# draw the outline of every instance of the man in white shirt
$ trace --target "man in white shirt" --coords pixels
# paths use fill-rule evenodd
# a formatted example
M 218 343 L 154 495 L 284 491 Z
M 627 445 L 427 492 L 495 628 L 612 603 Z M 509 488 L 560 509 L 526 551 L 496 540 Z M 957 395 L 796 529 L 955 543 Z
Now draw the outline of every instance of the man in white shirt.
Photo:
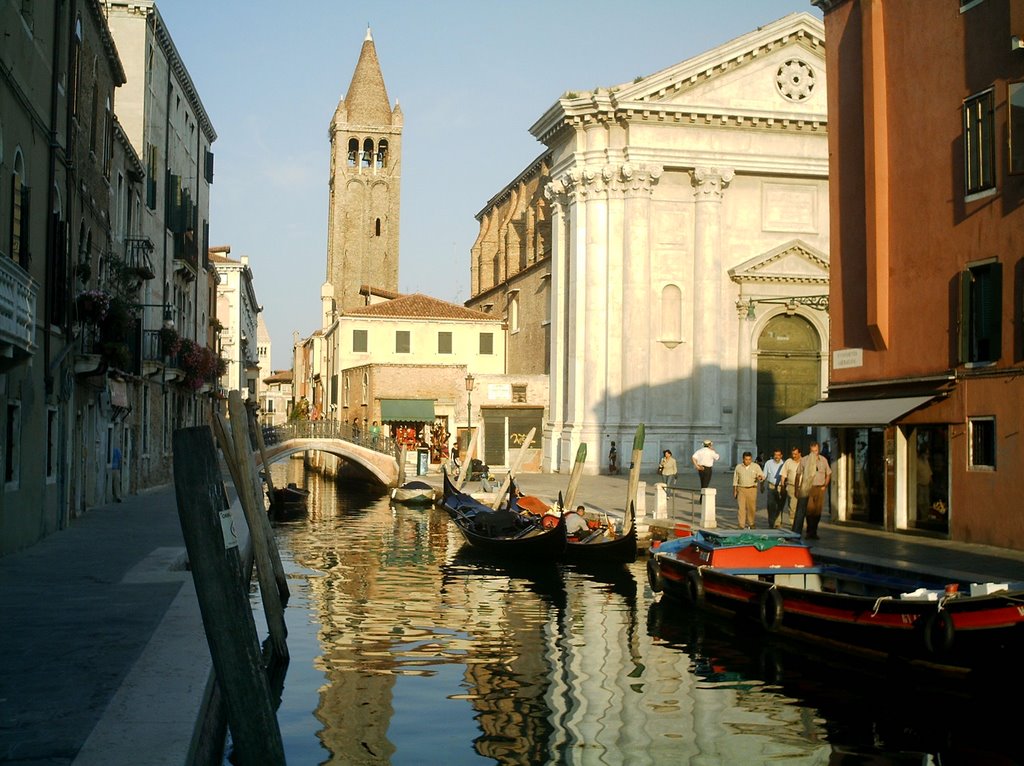
M 818 536 L 817 532 L 824 503 L 824 495 L 831 479 L 831 470 L 828 460 L 818 452 L 820 448 L 818 442 L 812 442 L 810 446 L 810 454 L 800 460 L 800 467 L 796 483 L 798 495 L 797 509 L 793 525 L 793 530 L 803 535 L 803 523 L 806 515 L 807 532 L 805 538 L 816 540 Z
M 785 496 L 782 484 L 782 474 L 784 463 L 781 449 L 774 449 L 772 458 L 765 462 L 763 469 L 766 479 L 763 486 L 767 494 L 767 511 L 769 528 L 780 528 L 782 514 L 785 502 Z
M 710 440 L 705 440 L 702 447 L 693 453 L 691 460 L 695 468 L 699 472 L 701 490 L 707 488 L 710 484 L 714 462 L 720 458 L 719 454 L 712 449 L 714 443 Z

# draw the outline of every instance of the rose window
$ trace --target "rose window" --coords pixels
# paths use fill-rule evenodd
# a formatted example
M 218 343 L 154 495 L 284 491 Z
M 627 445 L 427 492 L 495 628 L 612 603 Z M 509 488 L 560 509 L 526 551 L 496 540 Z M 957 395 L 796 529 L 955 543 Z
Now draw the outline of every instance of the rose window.
M 776 75 L 776 85 L 781 95 L 788 100 L 799 102 L 805 100 L 810 96 L 815 84 L 815 73 L 807 63 L 799 60 L 789 60 L 780 67 Z

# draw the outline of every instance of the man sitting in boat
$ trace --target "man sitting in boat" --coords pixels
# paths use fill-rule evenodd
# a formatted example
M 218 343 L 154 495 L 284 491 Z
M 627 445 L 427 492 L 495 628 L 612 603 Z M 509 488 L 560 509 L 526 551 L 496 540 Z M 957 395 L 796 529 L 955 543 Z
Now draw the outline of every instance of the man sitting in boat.
M 591 531 L 590 527 L 585 517 L 585 509 L 583 505 L 579 505 L 575 510 L 566 517 L 566 535 L 571 538 L 587 537 Z

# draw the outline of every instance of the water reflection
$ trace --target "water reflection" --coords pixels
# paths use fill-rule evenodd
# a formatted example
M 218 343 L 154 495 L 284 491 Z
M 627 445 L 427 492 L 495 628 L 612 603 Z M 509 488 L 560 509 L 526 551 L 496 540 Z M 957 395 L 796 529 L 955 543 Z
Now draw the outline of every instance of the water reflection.
M 334 484 L 302 475 L 297 461 L 275 468 L 275 480 L 295 481 L 311 491 L 310 514 L 277 523 L 277 530 L 294 595 L 288 609 L 291 661 L 280 714 L 289 762 L 347 764 L 529 764 L 938 763 L 954 756 L 966 763 L 1014 763 L 1012 708 L 976 694 L 931 690 L 924 696 L 915 681 L 842 668 L 791 647 L 767 642 L 749 626 L 704 619 L 651 599 L 641 562 L 607 572 L 533 563 L 511 569 L 474 556 L 442 512 L 389 507 L 387 497 L 339 492 Z

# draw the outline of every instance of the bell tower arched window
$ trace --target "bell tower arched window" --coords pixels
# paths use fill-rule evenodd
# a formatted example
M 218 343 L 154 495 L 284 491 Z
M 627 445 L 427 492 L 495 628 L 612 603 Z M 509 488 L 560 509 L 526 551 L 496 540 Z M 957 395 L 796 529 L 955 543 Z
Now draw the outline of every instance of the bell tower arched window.
M 374 148 L 372 139 L 368 138 L 363 141 L 363 150 L 361 167 L 366 168 L 371 168 L 371 159 L 374 152 Z
M 359 149 L 359 143 L 358 139 L 353 137 L 349 140 L 348 144 L 347 163 L 348 167 L 355 167 L 357 163 L 357 156 Z
M 376 165 L 378 169 L 382 169 L 387 166 L 388 156 L 388 141 L 385 139 L 381 139 L 378 143 L 378 149 L 376 157 L 377 161 Z

